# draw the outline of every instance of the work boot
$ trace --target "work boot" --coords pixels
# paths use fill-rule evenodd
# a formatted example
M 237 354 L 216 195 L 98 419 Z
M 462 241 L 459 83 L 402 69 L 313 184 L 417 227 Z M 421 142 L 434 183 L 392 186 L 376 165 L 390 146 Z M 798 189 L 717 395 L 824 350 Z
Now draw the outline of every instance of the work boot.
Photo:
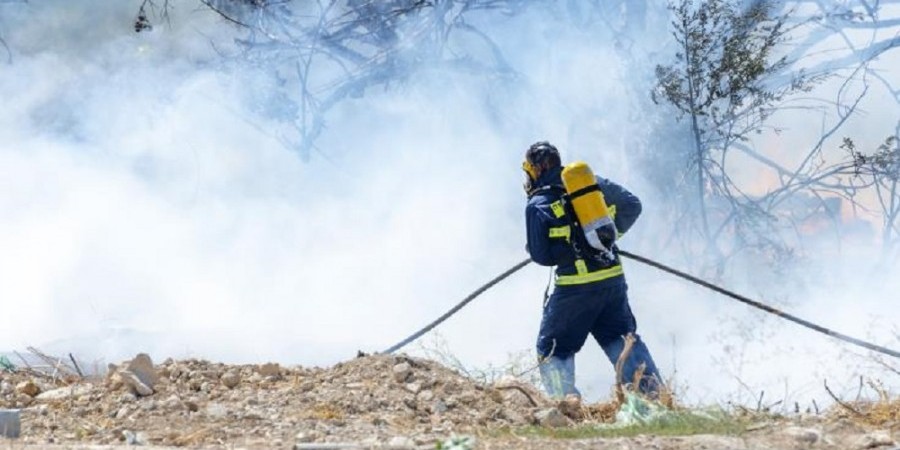
M 650 398 L 654 399 L 659 396 L 661 378 L 647 346 L 637 334 L 633 334 L 635 340 L 629 353 L 622 367 L 622 380 L 616 380 L 626 385 L 634 382 L 635 373 L 643 366 L 643 373 L 637 385 L 632 387 L 638 392 Z M 621 337 L 601 346 L 611 362 L 615 365 L 625 346 L 625 336 Z
M 568 395 L 575 395 L 580 398 L 581 394 L 575 387 L 575 374 L 574 355 L 564 359 L 558 357 L 552 356 L 545 358 L 539 366 L 542 383 L 548 396 L 556 400 L 564 399 Z

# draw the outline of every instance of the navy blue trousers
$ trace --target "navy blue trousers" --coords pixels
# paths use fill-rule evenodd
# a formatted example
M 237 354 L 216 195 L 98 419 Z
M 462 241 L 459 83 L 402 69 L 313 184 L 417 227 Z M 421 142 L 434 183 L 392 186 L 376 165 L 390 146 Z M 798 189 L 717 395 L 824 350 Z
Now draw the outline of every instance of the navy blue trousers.
M 657 390 L 660 378 L 655 364 L 647 347 L 636 333 L 636 321 L 628 303 L 627 286 L 623 277 L 583 285 L 567 286 L 557 286 L 545 306 L 537 342 L 537 352 L 543 358 L 551 357 L 562 360 L 572 358 L 583 346 L 590 334 L 603 349 L 608 359 L 614 364 L 624 349 L 624 335 L 634 334 L 636 340 L 630 354 L 623 366 L 623 383 L 631 382 L 640 365 L 644 364 L 644 375 L 638 387 L 641 392 L 652 394 Z

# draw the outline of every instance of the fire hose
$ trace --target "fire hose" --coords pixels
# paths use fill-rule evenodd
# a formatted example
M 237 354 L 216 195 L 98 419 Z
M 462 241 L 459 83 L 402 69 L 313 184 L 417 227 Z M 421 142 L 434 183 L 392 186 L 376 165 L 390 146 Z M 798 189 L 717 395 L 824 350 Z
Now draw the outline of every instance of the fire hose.
M 684 272 L 650 259 L 621 249 L 618 254 L 702 286 L 765 312 L 795 323 L 812 330 L 853 345 L 900 359 L 900 352 L 847 335 L 838 332 L 782 311 L 772 306 L 751 299 Z M 481 294 L 530 263 L 532 259 L 525 259 L 505 271 L 477 289 L 445 313 L 411 335 L 392 346 L 383 352 L 388 354 L 393 353 L 419 338 L 455 314 Z

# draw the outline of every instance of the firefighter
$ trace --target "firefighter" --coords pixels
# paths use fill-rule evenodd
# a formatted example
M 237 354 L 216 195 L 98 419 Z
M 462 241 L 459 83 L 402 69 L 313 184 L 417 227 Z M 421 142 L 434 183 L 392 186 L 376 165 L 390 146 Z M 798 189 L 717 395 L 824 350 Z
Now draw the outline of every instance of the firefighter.
M 527 249 L 533 261 L 543 266 L 556 266 L 554 290 L 545 303 L 537 342 L 541 379 L 547 394 L 554 398 L 563 398 L 570 395 L 581 396 L 575 385 L 574 355 L 580 350 L 590 333 L 614 365 L 625 348 L 626 338 L 633 339 L 633 345 L 622 367 L 621 382 L 629 384 L 642 369 L 642 375 L 634 389 L 653 398 L 658 395 L 660 376 L 648 348 L 636 333 L 636 321 L 628 303 L 627 286 L 620 261 L 613 242 L 606 240 L 607 251 L 598 251 L 588 245 L 572 207 L 572 195 L 568 195 L 563 180 L 563 169 L 558 149 L 546 141 L 534 143 L 527 151 L 523 165 L 527 179 L 525 184 L 528 200 L 526 209 Z M 599 190 L 617 237 L 629 230 L 641 212 L 642 207 L 638 198 L 621 186 L 597 176 L 594 191 Z M 576 195 L 581 195 L 591 189 L 581 189 Z

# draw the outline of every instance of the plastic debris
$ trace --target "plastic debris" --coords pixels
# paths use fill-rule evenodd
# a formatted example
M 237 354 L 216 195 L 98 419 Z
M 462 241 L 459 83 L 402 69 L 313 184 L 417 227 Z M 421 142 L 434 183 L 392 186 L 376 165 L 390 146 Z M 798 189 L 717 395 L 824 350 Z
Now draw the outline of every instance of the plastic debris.
M 16 371 L 16 366 L 5 356 L 0 356 L 0 367 L 3 371 L 11 373 Z
M 664 419 L 667 415 L 671 415 L 671 411 L 660 405 L 649 401 L 633 393 L 627 393 L 625 399 L 616 414 L 616 425 L 625 426 L 655 422 Z
M 16 409 L 0 409 L 0 437 L 13 438 L 19 438 L 21 426 L 20 410 Z
M 442 442 L 439 442 L 436 447 L 439 450 L 474 450 L 476 440 L 472 437 L 466 436 L 454 436 Z

